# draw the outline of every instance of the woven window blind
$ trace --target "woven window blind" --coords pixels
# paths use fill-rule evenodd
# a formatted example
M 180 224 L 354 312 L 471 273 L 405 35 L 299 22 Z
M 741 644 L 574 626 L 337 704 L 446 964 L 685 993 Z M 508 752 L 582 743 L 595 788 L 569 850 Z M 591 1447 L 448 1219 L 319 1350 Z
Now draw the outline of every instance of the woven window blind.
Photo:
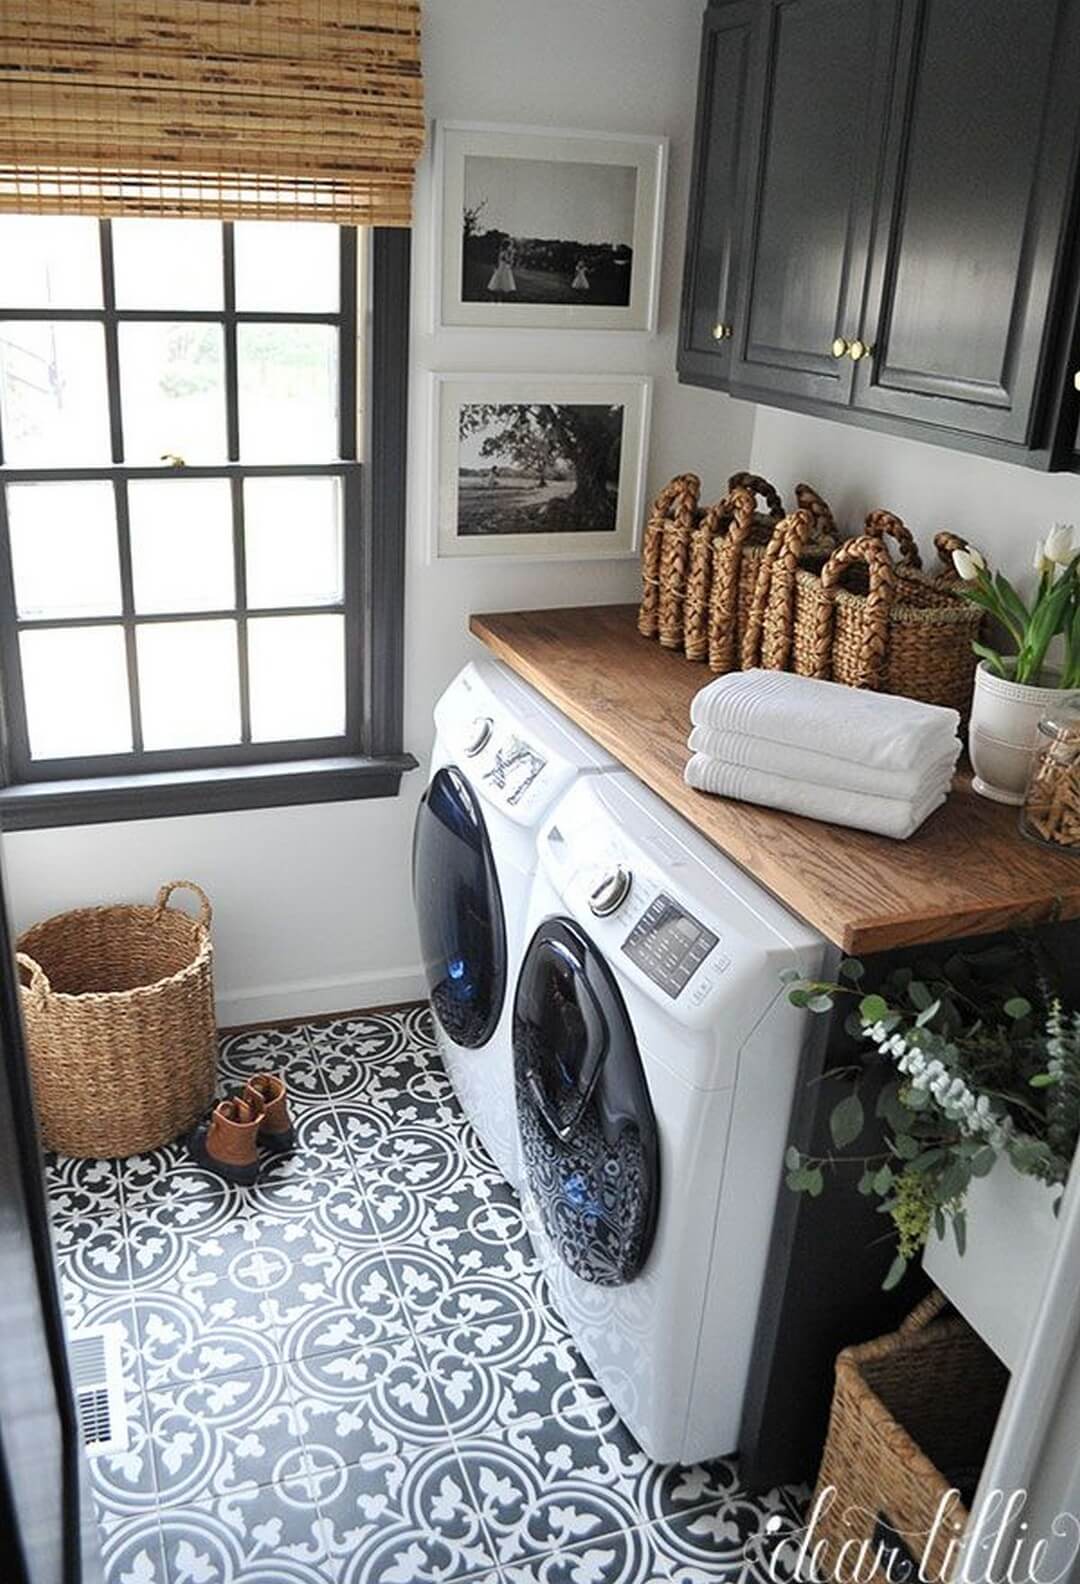
M 0 212 L 325 220 L 338 224 L 409 226 L 414 167 L 424 140 L 419 0 L 0 0 Z

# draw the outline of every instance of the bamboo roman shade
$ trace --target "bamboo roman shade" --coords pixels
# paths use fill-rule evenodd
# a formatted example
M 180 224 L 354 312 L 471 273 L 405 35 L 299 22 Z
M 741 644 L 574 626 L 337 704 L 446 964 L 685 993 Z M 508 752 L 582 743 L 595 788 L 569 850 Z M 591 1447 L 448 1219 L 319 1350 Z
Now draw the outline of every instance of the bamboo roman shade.
M 0 0 L 0 212 L 297 219 L 389 226 L 410 225 L 413 174 L 424 141 L 419 0 Z

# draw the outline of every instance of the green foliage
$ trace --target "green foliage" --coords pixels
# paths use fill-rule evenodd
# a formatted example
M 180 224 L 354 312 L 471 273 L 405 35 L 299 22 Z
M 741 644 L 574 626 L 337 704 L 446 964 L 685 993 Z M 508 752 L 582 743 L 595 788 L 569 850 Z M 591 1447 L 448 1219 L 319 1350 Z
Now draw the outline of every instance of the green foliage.
M 785 976 L 789 999 L 796 1005 L 821 1014 L 847 1001 L 844 1027 L 851 1036 L 872 1044 L 871 1060 L 848 1068 L 857 1080 L 830 1111 L 829 1125 L 834 1156 L 812 1158 L 790 1148 L 785 1158 L 787 1187 L 816 1197 L 824 1191 L 827 1169 L 858 1167 L 855 1189 L 891 1220 L 898 1251 L 885 1283 L 895 1286 L 930 1235 L 952 1234 L 961 1255 L 966 1247 L 965 1201 L 971 1182 L 988 1174 L 1003 1154 L 1017 1170 L 1050 1184 L 1065 1182 L 1080 1133 L 1080 1011 L 1067 1014 L 1049 987 L 1048 966 L 1030 937 L 1011 942 L 921 959 L 867 986 L 867 968 L 852 958 L 841 963 L 835 985 Z M 878 1090 L 873 1110 L 880 1127 L 872 1154 L 851 1154 L 866 1131 L 866 1108 L 860 1089 L 868 1070 L 884 1061 L 898 1069 Z
M 958 593 L 991 616 L 1010 635 L 1015 654 L 1006 658 L 979 640 L 972 643 L 973 650 L 999 677 L 1012 677 L 1019 683 L 1040 684 L 1048 647 L 1057 635 L 1065 634 L 1066 662 L 1060 685 L 1065 688 L 1080 686 L 1080 556 L 1072 556 L 1072 528 L 1058 524 L 1036 550 L 1034 561 L 1039 581 L 1030 603 L 1026 603 L 1001 571 L 993 574 L 978 551 L 959 552 L 955 558 L 957 570 L 965 581 L 955 585 Z

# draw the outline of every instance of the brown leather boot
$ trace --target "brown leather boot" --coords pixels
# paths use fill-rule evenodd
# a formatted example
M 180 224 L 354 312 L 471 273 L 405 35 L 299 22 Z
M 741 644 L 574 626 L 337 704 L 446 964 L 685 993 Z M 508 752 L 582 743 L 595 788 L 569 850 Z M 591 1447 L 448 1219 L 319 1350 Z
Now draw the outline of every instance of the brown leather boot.
M 258 1133 L 258 1143 L 276 1154 L 292 1148 L 294 1141 L 294 1131 L 289 1114 L 285 1082 L 279 1075 L 264 1073 L 248 1079 L 243 1096 L 251 1104 L 260 1103 L 263 1111 Z
M 258 1165 L 257 1138 L 264 1111 L 262 1102 L 257 1095 L 224 1099 L 216 1104 L 206 1121 L 198 1125 L 190 1137 L 189 1146 L 192 1157 L 203 1168 L 214 1172 L 227 1181 L 242 1185 L 251 1185 L 256 1180 Z

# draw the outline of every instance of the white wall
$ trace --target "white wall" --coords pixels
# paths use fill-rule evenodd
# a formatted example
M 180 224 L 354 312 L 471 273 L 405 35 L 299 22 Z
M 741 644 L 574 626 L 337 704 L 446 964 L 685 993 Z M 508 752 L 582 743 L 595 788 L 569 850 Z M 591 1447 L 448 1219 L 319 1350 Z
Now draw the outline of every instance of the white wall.
M 857 531 L 869 509 L 885 506 L 901 517 L 916 535 L 928 563 L 933 561 L 933 534 L 945 527 L 969 538 L 1009 575 L 1027 583 L 1034 542 L 1057 520 L 1073 521 L 1080 530 L 1080 478 L 1072 474 L 1045 475 L 1015 464 L 989 460 L 918 441 L 885 435 L 836 422 L 760 407 L 756 414 L 752 452 L 754 470 L 771 479 L 787 500 L 794 483 L 802 478 L 814 484 L 831 504 L 844 531 Z
M 617 601 L 636 597 L 637 570 L 632 562 L 525 566 L 428 560 L 429 443 L 427 370 L 653 373 L 655 379 L 649 490 L 654 491 L 672 474 L 692 466 L 715 493 L 730 470 L 748 463 L 753 409 L 713 394 L 678 388 L 673 372 L 698 42 L 700 0 L 432 0 L 425 8 L 424 56 L 429 117 L 666 134 L 672 139 L 659 335 L 454 332 L 434 337 L 429 333 L 430 185 L 426 162 L 418 182 L 414 236 L 414 329 L 406 647 L 406 745 L 422 759 L 429 749 L 432 703 L 473 647 L 465 626 L 469 611 Z M 415 772 L 397 801 L 328 805 L 14 834 L 4 840 L 9 896 L 17 928 L 61 908 L 109 899 L 150 897 L 162 879 L 188 875 L 200 881 L 215 900 L 220 1018 L 229 1023 L 383 1003 L 419 994 L 421 984 L 407 879 L 411 822 L 423 775 Z

